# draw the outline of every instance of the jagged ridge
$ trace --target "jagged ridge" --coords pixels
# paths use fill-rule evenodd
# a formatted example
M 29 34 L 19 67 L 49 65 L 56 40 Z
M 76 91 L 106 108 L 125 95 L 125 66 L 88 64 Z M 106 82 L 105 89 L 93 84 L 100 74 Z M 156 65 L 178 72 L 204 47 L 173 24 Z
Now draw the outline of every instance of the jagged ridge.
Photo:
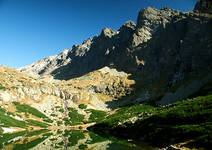
M 141 102 L 147 100 L 156 100 L 161 99 L 160 104 L 167 104 L 190 96 L 206 85 L 211 79 L 208 74 L 212 65 L 212 53 L 211 49 L 212 37 L 211 20 L 212 16 L 208 13 L 194 12 L 183 13 L 169 8 L 157 9 L 150 7 L 140 11 L 137 20 L 137 25 L 131 21 L 130 21 L 125 24 L 117 31 L 107 28 L 103 30 L 100 35 L 87 40 L 83 44 L 75 46 L 68 50 L 56 56 L 52 59 L 48 58 L 40 61 L 20 70 L 24 72 L 32 72 L 41 75 L 51 75 L 56 79 L 64 79 L 66 80 L 78 77 L 106 66 L 120 70 L 131 74 L 131 78 L 136 81 L 135 89 L 139 89 L 134 98 L 136 102 Z M 189 92 L 187 91 L 193 89 Z

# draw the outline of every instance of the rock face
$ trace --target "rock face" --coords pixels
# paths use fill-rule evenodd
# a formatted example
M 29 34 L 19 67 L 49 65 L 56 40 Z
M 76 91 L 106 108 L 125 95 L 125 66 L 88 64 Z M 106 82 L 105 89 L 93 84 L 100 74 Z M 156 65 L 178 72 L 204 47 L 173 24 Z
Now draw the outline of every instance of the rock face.
M 133 52 L 138 45 L 145 43 L 152 38 L 153 35 L 161 25 L 164 28 L 173 18 L 179 16 L 180 18 L 179 12 L 169 9 L 164 9 L 158 10 L 150 7 L 143 10 L 139 13 L 137 25 L 131 21 L 126 22 L 117 32 L 109 28 L 103 29 L 100 35 L 87 40 L 80 45 L 75 45 L 70 49 L 66 50 L 57 56 L 53 56 L 46 58 L 31 65 L 20 69 L 21 71 L 26 72 L 32 72 L 39 75 L 46 75 L 51 74 L 57 79 L 65 79 L 65 80 L 80 76 L 92 71 L 99 69 L 105 66 L 111 66 L 127 72 L 137 71 L 137 66 L 132 68 L 132 65 L 137 65 L 137 58 Z
M 73 49 L 66 49 L 62 52 L 60 54 L 48 57 L 45 58 L 28 66 L 26 66 L 22 68 L 18 69 L 20 70 L 23 72 L 25 72 L 34 75 L 48 75 L 52 73 L 55 70 L 59 68 L 67 65 L 71 63 L 72 61 L 72 57 L 70 57 L 70 55 L 74 55 L 76 57 L 80 57 L 84 56 L 89 49 L 92 42 L 92 39 L 89 39 L 85 41 L 80 45 L 75 45 L 71 48 Z
M 0 83 L 1 87 L 0 92 L 0 105 L 5 103 L 9 103 L 13 101 L 18 101 L 31 104 L 35 106 L 43 106 L 38 108 L 39 110 L 50 106 L 54 108 L 56 106 L 63 106 L 65 102 L 69 104 L 66 105 L 79 104 L 84 103 L 89 106 L 98 109 L 106 109 L 106 105 L 105 102 L 120 98 L 122 96 L 124 96 L 132 91 L 131 87 L 134 83 L 134 81 L 128 79 L 129 74 L 123 73 L 125 72 L 120 72 L 115 69 L 111 69 L 107 67 L 100 69 L 81 77 L 66 81 L 51 80 L 50 83 L 48 77 L 39 79 L 35 78 L 19 72 L 13 69 L 6 68 L 4 67 L 0 67 Z
M 195 6 L 194 11 L 206 13 L 212 13 L 212 1 L 210 0 L 198 0 L 197 4 Z
M 38 75 L 51 75 L 56 79 L 63 79 L 67 80 L 75 78 L 97 70 L 106 66 L 131 74 L 131 78 L 135 81 L 136 98 L 135 100 L 139 102 L 146 100 L 165 100 L 168 94 L 176 95 L 170 102 L 185 98 L 193 94 L 210 82 L 210 80 L 206 83 L 202 84 L 195 90 L 188 95 L 183 94 L 183 87 L 187 87 L 186 90 L 193 85 L 193 80 L 203 80 L 211 72 L 212 66 L 212 19 L 211 15 L 202 15 L 194 12 L 184 13 L 174 10 L 168 8 L 164 8 L 159 10 L 150 7 L 140 11 L 137 20 L 137 24 L 131 21 L 126 23 L 117 31 L 107 28 L 102 30 L 100 35 L 87 40 L 80 45 L 73 46 L 72 49 L 67 50 L 59 55 L 47 58 L 27 67 L 21 69 L 22 72 L 32 72 Z M 211 1 L 207 0 L 200 0 L 195 7 L 195 11 L 203 12 L 209 14 L 211 11 Z M 110 88 L 103 84 L 101 87 L 91 87 L 91 89 L 97 92 L 103 92 L 107 93 Z M 180 89 L 181 92 L 174 93 Z M 178 93 L 185 96 L 179 96 Z
M 58 55 L 48 57 L 41 60 L 28 66 L 18 69 L 21 70 L 24 72 L 26 72 L 33 75 L 40 75 L 38 74 L 46 75 L 51 73 L 51 72 L 59 67 L 66 65 L 71 61 L 67 56 L 67 54 L 68 54 L 70 50 L 69 49 L 65 49 L 63 52 Z

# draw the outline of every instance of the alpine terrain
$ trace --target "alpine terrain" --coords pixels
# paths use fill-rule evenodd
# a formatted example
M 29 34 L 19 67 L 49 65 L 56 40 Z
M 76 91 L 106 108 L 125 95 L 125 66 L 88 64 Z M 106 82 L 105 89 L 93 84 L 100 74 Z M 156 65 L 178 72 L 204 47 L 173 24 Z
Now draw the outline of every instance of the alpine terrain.
M 211 0 L 199 0 L 191 12 L 182 12 L 168 8 L 157 9 L 149 7 L 140 11 L 137 18 L 137 22 L 128 21 L 116 31 L 110 28 L 103 29 L 99 35 L 87 39 L 83 43 L 64 50 L 58 55 L 47 57 L 32 64 L 18 69 L 14 69 L 2 66 L 0 68 L 0 148 L 5 149 L 94 149 L 134 149 L 210 149 L 212 145 L 212 4 Z M 56 133 L 61 134 L 56 137 Z M 117 145 L 113 145 L 114 140 Z

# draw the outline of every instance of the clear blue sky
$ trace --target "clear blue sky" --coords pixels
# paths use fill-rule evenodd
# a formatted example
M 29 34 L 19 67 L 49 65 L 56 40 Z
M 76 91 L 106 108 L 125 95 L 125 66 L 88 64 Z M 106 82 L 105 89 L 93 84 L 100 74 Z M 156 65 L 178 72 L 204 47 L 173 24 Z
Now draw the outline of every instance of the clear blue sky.
M 114 29 L 117 29 L 128 20 L 136 21 L 139 10 L 148 6 L 152 6 L 159 8 L 166 6 L 184 11 L 188 11 L 193 9 L 196 0 L 0 0 L 0 64 L 12 67 L 18 67 L 26 65 L 47 56 L 56 54 L 60 52 L 65 48 L 72 47 L 73 44 L 78 44 L 90 37 L 99 34 L 102 28 L 106 27 L 110 27 Z

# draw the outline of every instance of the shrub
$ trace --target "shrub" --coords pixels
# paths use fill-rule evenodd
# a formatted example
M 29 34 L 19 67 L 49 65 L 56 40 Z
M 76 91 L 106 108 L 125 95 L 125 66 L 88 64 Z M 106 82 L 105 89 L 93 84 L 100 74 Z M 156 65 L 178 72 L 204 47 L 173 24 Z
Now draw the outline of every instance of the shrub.
M 1 83 L 0 86 L 0 90 L 5 90 L 5 88 Z
M 81 109 L 87 109 L 87 105 L 83 104 L 80 104 L 78 107 Z
M 1 126 L 10 127 L 17 127 L 24 128 L 26 127 L 26 123 L 23 121 L 16 120 L 16 119 L 8 115 L 4 109 L 0 108 L 0 122 Z
M 46 122 L 50 122 L 51 123 L 52 122 L 46 115 L 39 111 L 35 108 L 25 104 L 21 104 L 17 102 L 13 102 L 14 106 L 15 105 L 18 112 L 22 112 L 31 114 L 39 118 L 41 118 L 45 120 Z
M 104 120 L 107 115 L 107 113 L 103 111 L 99 110 L 90 109 L 86 110 L 91 113 L 89 117 L 89 122 L 98 122 Z
M 3 134 L 4 130 L 0 127 L 0 134 Z
M 73 108 L 69 108 L 69 115 L 68 113 L 69 117 L 69 120 L 66 119 L 65 122 L 66 125 L 70 124 L 68 125 L 73 125 L 82 124 L 84 120 L 84 115 L 80 114 L 79 114 L 77 110 Z

